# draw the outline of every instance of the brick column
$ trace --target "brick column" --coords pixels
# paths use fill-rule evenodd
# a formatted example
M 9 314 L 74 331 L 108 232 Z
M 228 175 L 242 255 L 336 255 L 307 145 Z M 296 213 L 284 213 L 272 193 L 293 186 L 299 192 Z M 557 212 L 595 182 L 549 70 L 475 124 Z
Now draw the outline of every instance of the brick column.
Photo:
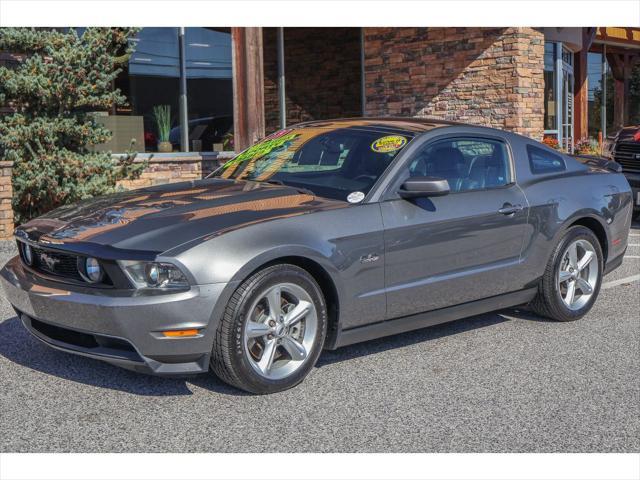
M 12 194 L 13 194 L 11 181 L 12 175 L 12 162 L 8 161 L 0 161 L 0 240 L 9 240 L 13 237 L 14 223 L 14 219 L 12 207 Z

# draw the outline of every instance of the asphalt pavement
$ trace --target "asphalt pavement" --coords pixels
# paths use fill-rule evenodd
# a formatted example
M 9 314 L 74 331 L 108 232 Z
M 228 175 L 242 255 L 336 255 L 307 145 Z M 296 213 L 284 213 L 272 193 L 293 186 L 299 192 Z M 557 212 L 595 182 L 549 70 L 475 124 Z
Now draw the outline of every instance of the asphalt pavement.
M 211 375 L 178 380 L 136 374 L 97 361 L 52 350 L 31 337 L 21 325 L 4 297 L 0 298 L 0 452 L 582 452 L 639 452 L 640 440 L 640 225 L 635 224 L 624 265 L 605 278 L 602 291 L 591 313 L 579 322 L 554 323 L 522 311 L 513 310 L 475 317 L 324 353 L 308 378 L 297 388 L 269 396 L 249 396 L 224 384 Z M 0 244 L 0 265 L 16 251 L 10 243 Z

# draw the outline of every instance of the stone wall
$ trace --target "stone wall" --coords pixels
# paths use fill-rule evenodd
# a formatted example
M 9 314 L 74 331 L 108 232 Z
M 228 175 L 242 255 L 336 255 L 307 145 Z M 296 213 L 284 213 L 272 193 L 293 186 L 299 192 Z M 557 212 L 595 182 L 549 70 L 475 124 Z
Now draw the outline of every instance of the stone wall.
M 365 28 L 366 115 L 432 116 L 458 121 L 510 130 L 538 139 L 543 136 L 544 50 L 544 34 L 534 28 Z
M 153 154 L 149 155 L 139 154 L 136 158 L 135 162 L 149 162 L 139 179 L 119 181 L 119 185 L 127 189 L 132 189 L 191 180 L 198 180 L 206 176 L 219 166 L 222 161 L 233 157 L 233 152 L 218 152 L 214 153 L 187 153 Z
M 0 240 L 4 240 L 12 238 L 14 225 L 13 224 L 12 195 L 12 185 L 11 181 L 12 169 L 12 162 L 6 161 L 0 161 Z
M 284 28 L 284 39 L 287 122 L 289 124 L 310 120 L 355 116 L 361 116 L 360 28 Z M 264 93 L 266 134 L 271 133 L 279 128 L 277 52 L 277 28 L 263 28 Z

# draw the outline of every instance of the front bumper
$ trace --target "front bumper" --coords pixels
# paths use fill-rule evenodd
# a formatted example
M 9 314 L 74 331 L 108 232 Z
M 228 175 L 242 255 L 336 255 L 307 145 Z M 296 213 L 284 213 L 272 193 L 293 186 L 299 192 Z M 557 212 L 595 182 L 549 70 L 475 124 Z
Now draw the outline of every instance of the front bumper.
M 7 263 L 0 273 L 0 281 L 9 301 L 17 312 L 26 328 L 39 339 L 54 348 L 106 361 L 132 370 L 162 375 L 176 375 L 207 372 L 217 322 L 211 320 L 219 318 L 220 298 L 228 284 L 196 285 L 187 291 L 152 295 L 141 295 L 134 291 L 73 287 L 41 277 L 24 268 L 18 256 Z M 200 329 L 198 336 L 178 338 L 164 336 L 159 332 L 179 329 Z

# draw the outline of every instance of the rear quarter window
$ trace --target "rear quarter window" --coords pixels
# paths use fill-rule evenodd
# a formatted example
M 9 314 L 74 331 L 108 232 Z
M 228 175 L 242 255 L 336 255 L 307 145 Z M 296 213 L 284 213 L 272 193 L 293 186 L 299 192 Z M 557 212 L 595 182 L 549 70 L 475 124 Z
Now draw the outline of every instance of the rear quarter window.
M 559 155 L 547 151 L 547 150 L 531 145 L 527 145 L 527 150 L 531 172 L 534 174 L 541 174 L 566 171 L 566 167 L 564 159 Z

